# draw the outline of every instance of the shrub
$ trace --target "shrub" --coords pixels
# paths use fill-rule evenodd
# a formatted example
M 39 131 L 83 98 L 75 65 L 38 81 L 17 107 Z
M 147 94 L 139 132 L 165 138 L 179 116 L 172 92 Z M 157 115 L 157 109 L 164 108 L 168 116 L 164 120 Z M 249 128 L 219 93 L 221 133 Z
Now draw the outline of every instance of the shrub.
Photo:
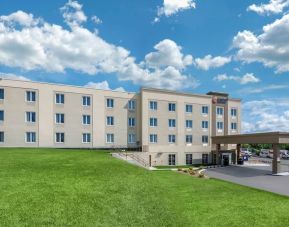
M 199 173 L 198 177 L 201 178 L 205 178 L 205 174 L 202 172 L 200 173 Z
M 181 171 L 179 172 L 183 171 L 182 168 L 178 168 L 178 171 Z

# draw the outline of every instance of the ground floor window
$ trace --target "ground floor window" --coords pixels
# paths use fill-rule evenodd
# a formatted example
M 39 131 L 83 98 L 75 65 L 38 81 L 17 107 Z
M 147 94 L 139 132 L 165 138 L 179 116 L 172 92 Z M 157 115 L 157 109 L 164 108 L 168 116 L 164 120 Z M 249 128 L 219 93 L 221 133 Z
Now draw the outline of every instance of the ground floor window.
M 34 132 L 26 132 L 26 142 L 29 143 L 35 143 L 36 141 L 36 133 Z
M 171 165 L 176 165 L 175 154 L 169 154 L 168 159 L 168 164 Z
M 186 165 L 192 165 L 193 163 L 193 155 L 191 154 L 186 154 Z
M 106 137 L 106 142 L 109 143 L 114 143 L 114 134 L 107 134 Z
M 208 164 L 209 156 L 208 154 L 202 154 L 202 164 Z
M 82 142 L 85 143 L 90 143 L 91 141 L 91 134 L 89 133 L 83 133 L 82 136 Z
M 56 138 L 56 143 L 64 143 L 65 139 L 65 137 L 64 133 L 56 133 L 56 137 L 55 140 Z
M 0 131 L 0 142 L 3 143 L 4 141 L 4 132 L 2 131 Z

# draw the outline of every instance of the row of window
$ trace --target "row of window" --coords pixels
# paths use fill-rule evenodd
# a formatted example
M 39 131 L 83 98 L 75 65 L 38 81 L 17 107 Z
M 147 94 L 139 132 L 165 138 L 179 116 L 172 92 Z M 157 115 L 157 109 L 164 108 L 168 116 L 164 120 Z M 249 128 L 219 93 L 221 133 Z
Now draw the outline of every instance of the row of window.
M 176 155 L 174 154 L 169 154 L 168 157 L 168 165 L 176 165 Z M 192 165 L 193 163 L 193 154 L 186 154 L 186 159 L 185 157 L 186 161 L 185 159 L 186 162 L 186 165 Z M 209 159 L 209 155 L 207 154 L 202 154 L 202 164 L 208 164 Z
M 158 143 L 158 135 L 156 134 L 150 134 L 149 137 L 149 142 L 152 143 Z M 172 144 L 176 143 L 176 136 L 175 134 L 171 134 L 169 135 L 168 136 L 168 143 Z M 193 142 L 193 136 L 191 135 L 186 135 L 185 138 L 186 144 L 192 144 Z M 204 144 L 208 144 L 209 140 L 209 136 L 205 135 L 203 135 L 202 138 L 202 143 Z

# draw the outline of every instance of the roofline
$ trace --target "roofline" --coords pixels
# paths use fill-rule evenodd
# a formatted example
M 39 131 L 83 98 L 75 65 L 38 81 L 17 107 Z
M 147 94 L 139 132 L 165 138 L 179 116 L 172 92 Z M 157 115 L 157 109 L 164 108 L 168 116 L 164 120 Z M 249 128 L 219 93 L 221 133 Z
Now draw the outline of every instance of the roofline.
M 273 132 L 269 132 L 253 133 L 238 134 L 232 135 L 216 136 L 211 136 L 211 138 L 223 138 L 240 137 L 255 136 L 259 137 L 258 136 L 262 137 L 260 136 L 269 136 L 273 135 L 271 136 L 278 135 L 284 135 L 289 136 L 289 132 L 285 132 L 275 131 Z

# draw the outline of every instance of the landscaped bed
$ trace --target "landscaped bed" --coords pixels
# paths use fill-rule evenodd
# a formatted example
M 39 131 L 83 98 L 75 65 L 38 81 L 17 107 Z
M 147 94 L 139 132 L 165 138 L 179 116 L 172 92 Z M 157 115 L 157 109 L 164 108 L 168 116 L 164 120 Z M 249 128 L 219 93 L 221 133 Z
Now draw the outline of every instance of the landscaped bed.
M 0 226 L 154 226 L 287 226 L 289 222 L 289 198 L 213 179 L 207 180 L 171 171 L 148 171 L 114 158 L 107 152 L 80 150 L 39 149 L 0 149 Z

